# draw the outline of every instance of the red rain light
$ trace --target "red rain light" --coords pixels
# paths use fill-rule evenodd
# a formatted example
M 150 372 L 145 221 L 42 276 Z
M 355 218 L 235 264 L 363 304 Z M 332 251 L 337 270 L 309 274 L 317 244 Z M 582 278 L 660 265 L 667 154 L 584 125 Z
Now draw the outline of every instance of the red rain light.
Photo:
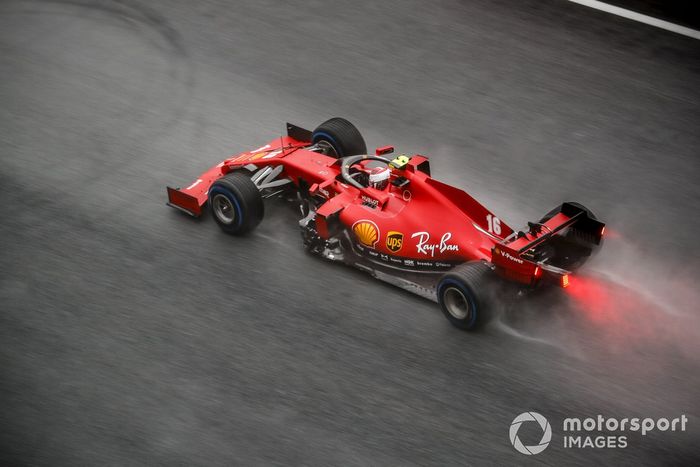
M 568 287 L 570 284 L 569 280 L 569 276 L 570 275 L 566 274 L 561 277 L 561 286 L 564 288 Z
M 605 226 L 603 226 L 601 230 L 600 234 L 601 238 L 604 234 L 605 232 Z

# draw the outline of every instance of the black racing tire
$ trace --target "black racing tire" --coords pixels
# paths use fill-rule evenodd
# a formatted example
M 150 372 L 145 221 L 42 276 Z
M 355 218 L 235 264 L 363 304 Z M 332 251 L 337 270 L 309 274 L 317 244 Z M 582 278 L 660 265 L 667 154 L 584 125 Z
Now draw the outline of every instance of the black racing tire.
M 248 175 L 240 172 L 232 172 L 215 181 L 209 189 L 208 200 L 214 219 L 224 232 L 234 235 L 241 235 L 251 231 L 260 223 L 264 215 L 264 203 L 260 192 Z
M 489 321 L 491 314 L 491 308 L 490 297 L 496 277 L 490 267 L 484 261 L 471 261 L 457 266 L 442 277 L 437 286 L 438 301 L 443 313 L 450 323 L 461 330 L 470 331 L 476 330 Z
M 324 147 L 324 153 L 329 156 L 338 158 L 359 155 L 363 155 L 367 154 L 366 144 L 360 132 L 354 125 L 344 118 L 334 117 L 320 124 L 312 133 L 312 143 L 317 144 Z

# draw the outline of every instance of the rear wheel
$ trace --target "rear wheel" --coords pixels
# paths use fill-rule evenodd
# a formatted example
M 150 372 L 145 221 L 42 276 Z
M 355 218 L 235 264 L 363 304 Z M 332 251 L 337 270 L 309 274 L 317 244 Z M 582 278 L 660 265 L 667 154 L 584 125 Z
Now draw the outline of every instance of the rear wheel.
M 495 278 L 491 269 L 487 264 L 481 261 L 475 261 L 462 264 L 443 276 L 437 287 L 438 300 L 443 313 L 452 325 L 463 330 L 471 331 L 480 327 L 490 318 L 489 297 L 491 287 Z
M 208 199 L 214 218 L 219 226 L 224 232 L 235 235 L 244 234 L 254 229 L 262 220 L 264 213 L 264 205 L 261 194 L 249 177 L 238 171 L 228 174 L 214 182 L 209 190 Z
M 319 125 L 312 133 L 312 142 L 321 148 L 323 153 L 329 156 L 337 158 L 350 156 L 367 154 L 366 144 L 360 132 L 354 125 L 344 118 L 336 117 L 328 120 Z

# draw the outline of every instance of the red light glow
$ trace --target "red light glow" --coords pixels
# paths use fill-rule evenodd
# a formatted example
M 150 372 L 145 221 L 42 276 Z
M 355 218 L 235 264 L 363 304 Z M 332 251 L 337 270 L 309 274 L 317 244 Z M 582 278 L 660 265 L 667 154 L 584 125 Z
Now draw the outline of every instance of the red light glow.
M 619 355 L 639 351 L 643 353 L 649 351 L 649 347 L 673 349 L 674 354 L 678 349 L 678 340 L 681 336 L 684 342 L 692 342 L 697 350 L 698 335 L 695 328 L 690 329 L 688 320 L 670 314 L 666 308 L 657 303 L 642 290 L 616 282 L 608 278 L 577 275 L 568 288 L 562 290 L 563 295 L 567 296 L 572 316 L 581 320 L 581 324 L 590 325 L 589 331 L 595 329 L 596 344 L 601 350 Z M 655 365 L 651 365 L 643 370 L 652 373 L 658 371 Z M 693 358 L 698 354 L 693 352 Z
M 611 302 L 608 287 L 603 283 L 588 277 L 578 277 L 575 286 L 567 288 L 566 293 L 571 297 L 579 304 L 581 309 L 594 321 L 598 321 L 605 314 L 609 311 Z
M 658 311 L 654 305 L 642 299 L 635 291 L 614 283 L 586 276 L 577 276 L 564 291 L 571 298 L 579 311 L 593 323 L 610 327 L 611 332 L 623 331 L 626 327 L 634 327 L 637 333 L 642 334 L 647 331 L 638 320 L 641 313 Z
M 566 274 L 561 277 L 561 285 L 564 289 L 565 288 L 569 287 L 570 283 L 568 274 Z

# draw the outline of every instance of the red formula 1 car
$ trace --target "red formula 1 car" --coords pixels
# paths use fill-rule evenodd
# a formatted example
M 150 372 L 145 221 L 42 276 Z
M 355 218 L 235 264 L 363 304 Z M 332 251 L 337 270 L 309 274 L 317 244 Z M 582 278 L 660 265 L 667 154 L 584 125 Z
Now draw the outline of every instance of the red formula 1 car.
M 368 155 L 365 143 L 359 131 L 344 118 L 332 118 L 311 131 L 287 123 L 287 136 L 279 137 L 256 149 L 228 158 L 205 172 L 185 189 L 167 188 L 169 205 L 194 216 L 200 216 L 207 203 L 223 232 L 238 235 L 252 231 L 263 219 L 265 198 L 284 194 L 298 202 L 301 209 L 300 225 L 304 246 L 311 252 L 329 260 L 343 262 L 367 271 L 376 277 L 437 301 L 452 324 L 464 330 L 474 330 L 489 314 L 488 285 L 500 279 L 518 284 L 524 289 L 531 289 L 547 283 L 566 287 L 571 273 L 581 266 L 601 245 L 605 226 L 589 210 L 577 203 L 567 202 L 517 232 L 464 191 L 431 178 L 428 158 L 420 155 L 385 158 L 394 151 L 392 147 L 377 148 L 376 155 Z

